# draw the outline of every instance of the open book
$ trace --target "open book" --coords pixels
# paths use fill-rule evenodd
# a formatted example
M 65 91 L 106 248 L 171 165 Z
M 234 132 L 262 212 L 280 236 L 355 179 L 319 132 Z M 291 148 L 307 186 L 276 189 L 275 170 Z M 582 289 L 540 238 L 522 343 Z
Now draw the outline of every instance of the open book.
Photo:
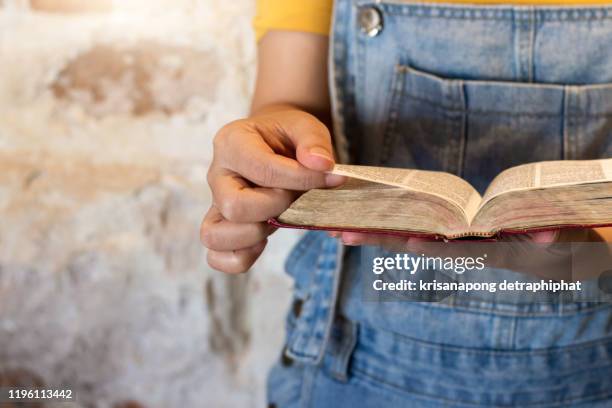
M 269 222 L 278 226 L 313 229 L 340 230 L 433 236 L 450 239 L 472 236 L 477 237 L 492 237 L 502 233 L 516 233 L 577 226 L 590 227 L 612 225 L 612 159 L 582 161 L 552 161 L 527 164 L 507 169 L 495 177 L 482 197 L 467 181 L 448 173 L 418 170 L 346 165 L 336 165 L 331 173 L 350 177 L 344 185 L 333 189 L 313 189 L 304 194 L 276 219 Z

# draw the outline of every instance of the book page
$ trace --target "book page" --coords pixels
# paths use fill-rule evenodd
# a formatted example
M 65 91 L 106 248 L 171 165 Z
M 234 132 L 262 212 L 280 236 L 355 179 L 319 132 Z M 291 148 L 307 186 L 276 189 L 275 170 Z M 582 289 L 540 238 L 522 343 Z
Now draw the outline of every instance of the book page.
M 485 192 L 484 198 L 480 206 L 482 207 L 490 200 L 502 194 L 514 191 L 521 191 L 533 189 L 593 183 L 608 181 L 612 181 L 612 159 L 603 159 L 601 160 L 551 161 L 534 163 L 522 165 L 505 170 L 496 177 Z
M 601 181 L 606 181 L 606 174 L 604 170 L 605 160 L 594 160 L 592 161 L 555 161 L 538 163 L 539 169 L 539 174 L 538 187 L 545 187 L 587 183 Z
M 484 203 L 497 196 L 506 192 L 512 191 L 523 190 L 536 187 L 537 178 L 536 173 L 538 169 L 537 163 L 532 163 L 510 168 L 504 171 L 495 177 L 485 192 L 481 208 Z
M 451 236 L 468 232 L 469 227 L 462 210 L 445 199 L 404 188 L 349 177 L 347 182 L 338 187 L 329 189 L 312 189 L 302 195 L 285 211 L 278 217 L 278 221 L 292 225 L 316 227 L 332 230 L 356 229 L 362 231 L 409 231 L 431 235 Z
M 468 223 L 472 220 L 476 213 L 482 199 L 479 193 L 466 181 L 449 173 L 408 169 L 404 169 L 364 166 L 345 165 L 336 165 L 331 173 L 373 182 L 402 188 L 433 195 L 441 198 L 457 206 L 463 213 Z
M 558 185 L 548 188 L 515 191 L 496 200 L 491 200 L 480 210 L 471 226 L 474 231 L 526 230 L 536 227 L 546 229 L 562 226 L 591 225 L 606 225 L 612 223 L 612 182 L 598 182 L 563 185 Z

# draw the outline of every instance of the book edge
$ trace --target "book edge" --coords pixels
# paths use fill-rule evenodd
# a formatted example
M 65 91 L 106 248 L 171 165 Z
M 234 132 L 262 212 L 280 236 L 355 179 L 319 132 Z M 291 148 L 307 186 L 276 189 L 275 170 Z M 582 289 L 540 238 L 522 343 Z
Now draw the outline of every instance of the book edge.
M 585 228 L 595 228 L 612 227 L 612 221 L 608 223 L 592 224 L 567 224 L 552 226 L 528 228 L 518 228 L 504 229 L 488 235 L 463 234 L 456 236 L 448 236 L 440 234 L 400 230 L 391 230 L 344 227 L 330 227 L 290 224 L 282 222 L 275 218 L 272 218 L 267 221 L 270 225 L 280 228 L 285 228 L 307 230 L 346 232 L 369 233 L 373 233 L 410 238 L 408 237 L 427 238 L 437 240 L 455 240 L 461 238 L 474 238 L 486 241 L 493 241 L 507 235 L 515 235 L 559 230 Z

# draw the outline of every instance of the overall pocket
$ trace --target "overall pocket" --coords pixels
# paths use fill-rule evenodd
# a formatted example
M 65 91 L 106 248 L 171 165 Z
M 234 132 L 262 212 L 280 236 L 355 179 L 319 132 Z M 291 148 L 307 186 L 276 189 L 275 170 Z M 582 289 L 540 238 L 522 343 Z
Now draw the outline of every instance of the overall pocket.
M 567 159 L 592 159 L 612 156 L 612 84 L 582 85 L 545 84 L 483 80 L 447 79 L 400 64 L 396 66 L 389 106 L 388 119 L 383 137 L 381 164 L 386 166 L 407 167 L 446 171 L 461 176 L 483 192 L 494 177 L 507 168 L 530 162 Z

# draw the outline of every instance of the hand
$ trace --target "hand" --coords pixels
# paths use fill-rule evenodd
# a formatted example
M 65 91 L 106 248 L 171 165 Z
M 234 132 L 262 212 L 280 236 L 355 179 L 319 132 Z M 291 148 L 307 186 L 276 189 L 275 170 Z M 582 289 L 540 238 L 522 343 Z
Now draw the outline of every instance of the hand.
M 505 242 L 530 242 L 536 244 L 552 244 L 556 242 L 606 242 L 602 229 L 569 229 L 565 230 L 556 230 L 512 235 L 503 237 L 500 241 Z M 345 245 L 352 246 L 367 245 L 382 246 L 390 250 L 403 251 L 409 250 L 420 243 L 429 242 L 439 242 L 435 240 L 417 237 L 401 238 L 391 235 L 348 232 L 330 232 L 329 235 L 340 239 Z
M 357 246 L 364 245 L 381 246 L 389 250 L 402 251 L 410 250 L 421 243 L 432 242 L 441 242 L 430 238 L 410 237 L 404 238 L 386 234 L 346 232 L 336 233 L 338 232 L 330 232 L 329 235 L 333 237 L 338 238 L 347 246 Z M 525 240 L 540 244 L 554 243 L 560 240 L 560 232 L 556 230 L 550 231 L 531 233 L 503 238 L 510 241 L 519 240 Z
M 575 269 L 575 259 L 587 260 L 593 256 L 607 260 L 608 264 L 611 260 L 607 246 L 570 245 L 566 243 L 581 243 L 606 242 L 596 229 L 569 229 L 551 231 L 504 236 L 495 242 L 463 241 L 459 240 L 446 243 L 433 239 L 413 237 L 407 238 L 384 234 L 345 232 L 329 232 L 330 236 L 338 238 L 346 245 L 353 246 L 364 245 L 379 246 L 390 252 L 422 254 L 432 257 L 452 258 L 481 256 L 484 250 L 488 255 L 487 266 L 506 269 L 546 279 L 558 280 L 563 278 L 567 281 L 592 278 L 593 273 L 597 274 L 600 268 L 592 260 L 582 262 L 582 268 Z
M 201 241 L 208 250 L 207 259 L 210 266 L 218 270 L 229 273 L 245 273 L 264 250 L 268 236 L 275 230 L 266 221 L 281 214 L 294 200 L 300 192 L 314 188 L 334 187 L 343 183 L 345 178 L 324 173 L 334 167 L 333 151 L 330 134 L 326 126 L 310 114 L 291 107 L 278 107 L 273 111 L 268 111 L 250 118 L 233 122 L 222 128 L 214 138 L 213 160 L 208 173 L 208 182 L 212 191 L 213 203 L 201 225 Z

